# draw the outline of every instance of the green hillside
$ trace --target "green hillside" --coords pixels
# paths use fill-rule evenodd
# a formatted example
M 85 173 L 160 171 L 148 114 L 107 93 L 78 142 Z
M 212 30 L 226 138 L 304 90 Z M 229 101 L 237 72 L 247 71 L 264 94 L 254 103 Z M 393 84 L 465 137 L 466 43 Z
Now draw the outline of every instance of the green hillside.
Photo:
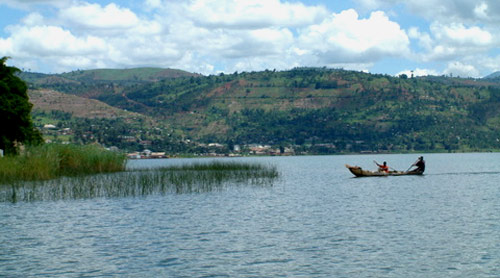
M 490 74 L 484 77 L 484 79 L 496 79 L 500 78 L 500 71 L 496 71 L 496 72 Z
M 88 81 L 81 77 L 78 84 L 46 83 L 42 85 L 64 92 L 96 99 L 112 106 L 150 116 L 160 123 L 167 125 L 184 139 L 202 143 L 218 142 L 230 147 L 234 145 L 267 144 L 277 147 L 292 147 L 299 152 L 318 153 L 435 151 L 487 151 L 500 149 L 500 111 L 500 85 L 493 80 L 480 80 L 440 77 L 409 78 L 321 68 L 298 68 L 287 71 L 268 71 L 211 76 L 188 76 L 148 82 L 133 82 L 129 80 L 119 83 L 112 83 L 109 77 L 98 79 L 99 71 L 90 71 L 83 76 L 95 76 Z M 69 79 L 62 75 L 56 77 Z
M 108 69 L 82 70 L 61 74 L 61 77 L 82 82 L 87 81 L 87 82 L 92 81 L 156 81 L 164 79 L 192 76 L 197 76 L 194 74 L 183 71 L 174 69 L 150 68 L 133 68 L 131 69 Z
M 156 81 L 164 79 L 169 79 L 182 77 L 199 76 L 199 75 L 176 69 L 169 69 L 145 67 L 143 68 L 119 69 L 104 69 L 84 70 L 80 70 L 59 74 L 47 74 L 27 72 L 22 72 L 19 76 L 26 81 L 33 84 L 42 84 L 51 83 L 55 84 L 60 83 L 66 83 L 83 82 L 90 86 L 94 82 L 113 82 L 124 81 L 128 82 L 135 81 Z M 55 80 L 52 82 L 47 82 L 47 80 L 51 80 Z

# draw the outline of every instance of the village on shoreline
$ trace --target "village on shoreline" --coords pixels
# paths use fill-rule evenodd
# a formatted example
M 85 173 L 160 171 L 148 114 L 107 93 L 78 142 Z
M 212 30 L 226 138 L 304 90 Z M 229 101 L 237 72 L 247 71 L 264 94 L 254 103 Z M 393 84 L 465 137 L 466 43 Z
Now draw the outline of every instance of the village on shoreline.
M 231 152 L 218 152 L 217 149 L 221 150 L 224 149 L 224 145 L 216 143 L 212 143 L 207 145 L 207 147 L 211 147 L 213 151 L 202 153 L 189 155 L 196 157 L 231 157 L 254 156 L 292 156 L 296 154 L 295 149 L 287 147 L 277 148 L 273 148 L 269 145 L 265 145 L 253 144 L 243 146 L 243 148 L 236 144 Z M 144 149 L 143 151 L 138 151 L 127 153 L 127 159 L 164 159 L 181 157 L 180 155 L 176 155 L 168 154 L 165 152 L 155 152 L 148 149 Z

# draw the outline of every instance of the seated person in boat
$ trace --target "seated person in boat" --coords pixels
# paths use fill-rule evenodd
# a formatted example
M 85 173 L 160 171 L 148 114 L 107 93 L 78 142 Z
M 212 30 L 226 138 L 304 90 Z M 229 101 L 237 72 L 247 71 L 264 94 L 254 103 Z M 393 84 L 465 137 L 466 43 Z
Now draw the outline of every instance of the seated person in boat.
M 412 166 L 412 167 L 414 166 L 418 167 L 410 172 L 424 172 L 425 170 L 425 162 L 422 155 L 418 159 Z
M 387 165 L 386 161 L 384 161 L 383 164 L 379 164 L 376 162 L 375 162 L 378 167 L 379 167 L 378 170 L 379 172 L 383 172 L 388 173 L 389 171 L 389 167 Z

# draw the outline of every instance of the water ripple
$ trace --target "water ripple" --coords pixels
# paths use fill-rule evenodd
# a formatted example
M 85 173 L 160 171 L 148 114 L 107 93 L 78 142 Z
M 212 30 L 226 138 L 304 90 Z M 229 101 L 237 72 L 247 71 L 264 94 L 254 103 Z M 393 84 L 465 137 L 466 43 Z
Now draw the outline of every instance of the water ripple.
M 99 198 L 37 202 L 0 203 L 0 277 L 361 277 L 480 277 L 498 277 L 500 256 L 500 188 L 493 172 L 500 172 L 491 165 L 500 165 L 500 156 L 495 154 L 459 155 L 426 155 L 430 172 L 423 177 L 402 177 L 382 179 L 352 179 L 343 166 L 347 161 L 353 164 L 374 160 L 366 156 L 343 156 L 268 158 L 249 158 L 277 164 L 284 177 L 272 187 L 244 186 L 229 187 L 224 190 L 192 194 L 156 194 L 137 197 Z M 411 155 L 389 156 L 392 165 L 415 159 Z M 473 168 L 486 170 L 483 174 Z

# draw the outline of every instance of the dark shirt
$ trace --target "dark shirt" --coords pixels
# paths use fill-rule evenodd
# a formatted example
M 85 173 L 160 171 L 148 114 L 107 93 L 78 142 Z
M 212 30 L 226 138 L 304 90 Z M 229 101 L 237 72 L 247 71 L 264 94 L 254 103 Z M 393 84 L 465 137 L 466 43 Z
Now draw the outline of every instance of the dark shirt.
M 417 166 L 417 170 L 416 168 L 415 171 L 423 171 L 421 172 L 425 171 L 425 161 L 423 160 L 419 160 L 415 165 Z

